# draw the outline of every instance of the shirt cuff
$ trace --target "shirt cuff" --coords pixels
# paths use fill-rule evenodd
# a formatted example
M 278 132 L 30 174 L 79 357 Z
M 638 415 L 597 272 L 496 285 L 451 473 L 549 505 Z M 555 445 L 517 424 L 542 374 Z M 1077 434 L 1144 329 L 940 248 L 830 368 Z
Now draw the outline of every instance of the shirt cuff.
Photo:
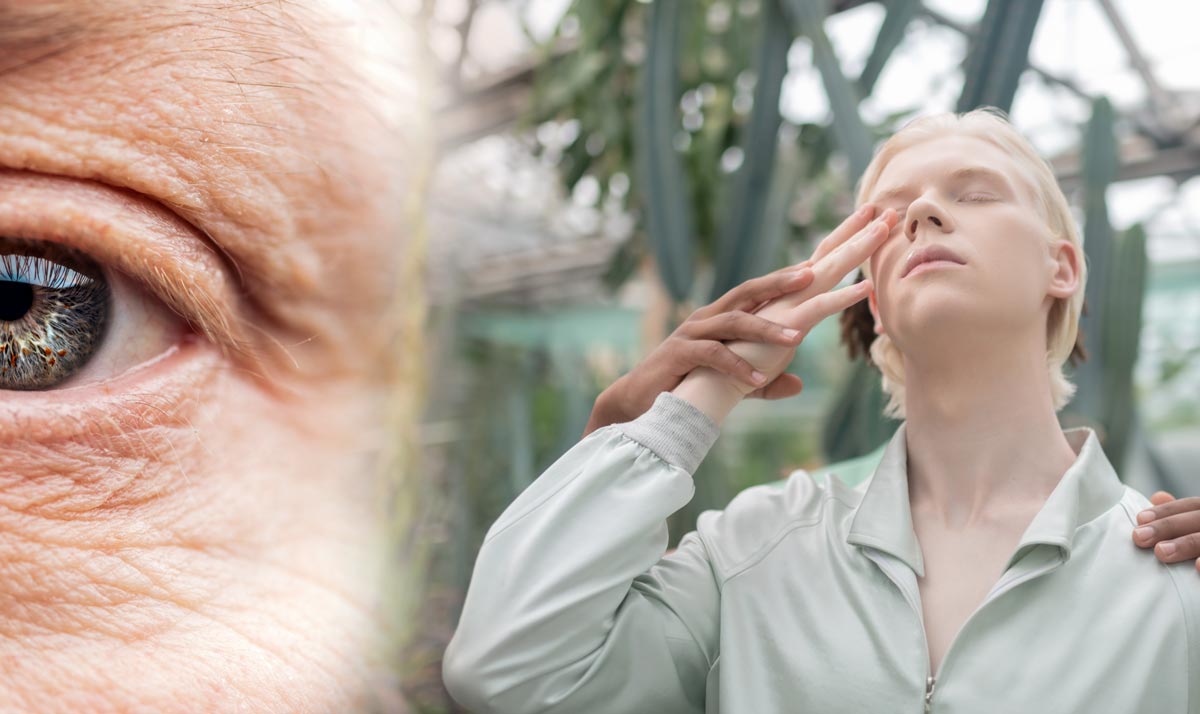
M 630 422 L 614 425 L 624 434 L 652 451 L 665 461 L 693 474 L 720 434 L 719 426 L 709 417 L 689 402 L 669 392 L 661 392 L 650 409 Z

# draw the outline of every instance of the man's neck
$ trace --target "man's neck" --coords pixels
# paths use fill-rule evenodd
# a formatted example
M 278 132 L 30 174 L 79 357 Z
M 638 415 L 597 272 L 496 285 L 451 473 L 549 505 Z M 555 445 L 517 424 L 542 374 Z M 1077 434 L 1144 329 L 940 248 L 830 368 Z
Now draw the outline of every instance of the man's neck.
M 951 358 L 905 357 L 905 398 L 909 493 L 914 516 L 919 511 L 950 530 L 969 527 L 983 521 L 1028 520 L 1042 506 L 1076 456 L 1061 429 L 1053 407 L 1045 359 L 1032 349 L 1001 353 L 990 351 L 981 356 L 957 354 Z

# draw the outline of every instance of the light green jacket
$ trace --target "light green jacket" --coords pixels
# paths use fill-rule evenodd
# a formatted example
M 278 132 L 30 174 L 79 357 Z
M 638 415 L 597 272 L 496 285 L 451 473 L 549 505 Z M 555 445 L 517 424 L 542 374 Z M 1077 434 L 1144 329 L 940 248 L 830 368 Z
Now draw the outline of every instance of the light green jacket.
M 687 503 L 695 492 L 692 475 L 718 435 L 717 424 L 687 402 L 666 392 L 637 420 L 596 430 L 567 452 L 518 497 L 489 530 L 478 557 L 458 627 L 444 657 L 444 680 L 452 695 L 475 714 L 557 712 L 584 714 L 940 712 L 1200 714 L 1200 582 L 1190 562 L 1166 566 L 1130 539 L 1136 512 L 1149 505 L 1143 496 L 1121 484 L 1090 428 L 1065 431 L 1078 456 L 1025 532 L 1000 580 L 959 631 L 931 682 L 917 578 L 923 575 L 922 553 L 913 531 L 907 492 L 905 424 L 896 431 L 872 477 L 853 489 L 828 475 L 819 482 L 799 470 L 783 483 L 747 488 L 722 511 L 706 511 L 669 556 L 666 518 Z

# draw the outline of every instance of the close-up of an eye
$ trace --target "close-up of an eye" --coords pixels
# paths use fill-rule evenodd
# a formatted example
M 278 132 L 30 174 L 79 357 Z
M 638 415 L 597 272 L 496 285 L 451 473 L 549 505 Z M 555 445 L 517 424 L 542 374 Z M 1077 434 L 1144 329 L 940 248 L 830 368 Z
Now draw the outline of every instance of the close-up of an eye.
M 81 254 L 64 247 L 10 238 L 0 238 L 0 390 L 41 390 L 55 387 L 71 377 L 90 359 L 101 341 L 109 320 L 111 291 L 98 266 Z

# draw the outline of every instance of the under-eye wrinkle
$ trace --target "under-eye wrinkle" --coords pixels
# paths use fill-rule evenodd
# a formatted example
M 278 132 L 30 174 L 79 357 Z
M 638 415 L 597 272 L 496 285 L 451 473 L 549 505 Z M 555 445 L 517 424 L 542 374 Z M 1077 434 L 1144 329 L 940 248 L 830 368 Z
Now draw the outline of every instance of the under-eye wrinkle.
M 110 289 L 98 266 L 79 252 L 60 246 L 0 236 L 0 390 L 39 390 L 54 387 L 69 378 L 83 366 L 99 346 L 108 321 Z

